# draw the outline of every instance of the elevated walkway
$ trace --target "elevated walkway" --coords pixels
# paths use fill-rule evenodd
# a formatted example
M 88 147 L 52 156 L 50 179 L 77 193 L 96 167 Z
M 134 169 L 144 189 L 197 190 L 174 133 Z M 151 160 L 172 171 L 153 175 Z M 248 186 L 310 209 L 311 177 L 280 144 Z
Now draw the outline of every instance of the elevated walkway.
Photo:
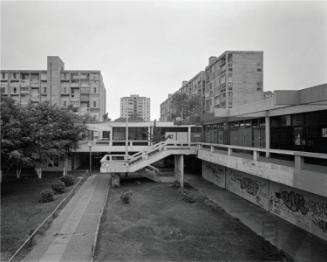
M 170 142 L 164 141 L 166 142 L 160 142 L 152 146 L 150 150 L 141 151 L 130 156 L 125 155 L 107 154 L 101 159 L 100 173 L 130 173 L 138 171 L 144 168 L 149 166 L 154 163 L 171 155 L 197 155 L 197 144 L 188 143 Z

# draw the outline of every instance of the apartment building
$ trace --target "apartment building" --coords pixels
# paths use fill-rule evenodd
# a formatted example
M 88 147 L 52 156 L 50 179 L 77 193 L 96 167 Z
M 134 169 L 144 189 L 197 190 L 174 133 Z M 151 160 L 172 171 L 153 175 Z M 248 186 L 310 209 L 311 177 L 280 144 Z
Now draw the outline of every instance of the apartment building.
M 131 118 L 141 118 L 146 121 L 150 121 L 150 98 L 146 97 L 141 97 L 138 95 L 131 95 L 128 97 L 122 97 L 120 101 L 120 117 L 124 118 L 128 117 Z
M 177 92 L 181 92 L 190 95 L 194 95 L 201 96 L 202 106 L 203 113 L 213 113 L 215 108 L 230 108 L 234 106 L 260 100 L 264 98 L 263 85 L 263 52 L 259 51 L 226 51 L 218 57 L 212 56 L 209 58 L 209 62 L 204 71 L 201 71 L 189 81 L 183 81 L 182 86 Z M 163 121 L 169 119 L 169 104 L 168 100 L 173 98 L 170 97 L 161 104 L 161 115 L 160 119 Z
M 94 70 L 65 70 L 63 61 L 57 56 L 47 56 L 47 70 L 0 70 L 1 95 L 11 97 L 20 105 L 24 106 L 31 102 L 42 102 L 47 101 L 58 106 L 63 109 L 70 109 L 81 115 L 88 113 L 96 120 L 101 121 L 106 111 L 106 90 L 104 85 L 102 76 L 100 71 Z

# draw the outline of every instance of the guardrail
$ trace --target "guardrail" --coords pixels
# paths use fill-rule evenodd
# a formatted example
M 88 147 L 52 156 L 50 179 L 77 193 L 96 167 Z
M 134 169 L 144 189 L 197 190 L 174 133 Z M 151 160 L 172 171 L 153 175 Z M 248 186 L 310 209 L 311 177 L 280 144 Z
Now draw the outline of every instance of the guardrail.
M 285 150 L 273 149 L 259 148 L 253 147 L 249 147 L 230 145 L 219 144 L 205 143 L 199 142 L 201 143 L 197 143 L 198 147 L 198 149 L 204 148 L 205 149 L 210 149 L 211 152 L 214 152 L 216 150 L 220 150 L 227 151 L 227 155 L 232 155 L 233 151 L 233 150 L 237 150 L 248 151 L 252 153 L 252 157 L 254 161 L 258 161 L 260 152 L 267 153 L 272 153 L 282 155 L 294 156 L 295 169 L 303 169 L 304 162 L 304 158 L 307 157 L 307 158 L 326 159 L 327 161 L 327 154 L 319 153 L 308 152 L 298 151 Z

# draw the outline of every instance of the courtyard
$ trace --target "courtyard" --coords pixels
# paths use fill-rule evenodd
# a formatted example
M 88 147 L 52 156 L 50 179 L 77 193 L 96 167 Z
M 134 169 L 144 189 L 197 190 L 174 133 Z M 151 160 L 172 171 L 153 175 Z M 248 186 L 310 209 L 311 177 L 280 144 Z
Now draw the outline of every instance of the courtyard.
M 208 261 L 216 260 L 223 261 L 290 261 L 288 257 L 262 238 L 257 235 L 239 221 L 233 218 L 223 210 L 190 186 L 186 186 L 185 190 L 186 196 L 181 194 L 179 189 L 169 184 L 154 183 L 146 179 L 132 179 L 123 181 L 120 188 L 111 188 L 103 219 L 100 228 L 95 260 L 100 261 Z M 124 204 L 121 200 L 121 194 L 128 191 L 132 192 L 130 204 Z

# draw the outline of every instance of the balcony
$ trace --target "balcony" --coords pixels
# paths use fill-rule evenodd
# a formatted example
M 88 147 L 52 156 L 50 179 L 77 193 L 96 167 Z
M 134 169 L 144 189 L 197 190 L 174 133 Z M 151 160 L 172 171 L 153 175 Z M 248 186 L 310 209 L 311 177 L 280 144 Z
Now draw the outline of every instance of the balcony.
M 71 83 L 70 87 L 73 88 L 79 88 L 79 83 Z

